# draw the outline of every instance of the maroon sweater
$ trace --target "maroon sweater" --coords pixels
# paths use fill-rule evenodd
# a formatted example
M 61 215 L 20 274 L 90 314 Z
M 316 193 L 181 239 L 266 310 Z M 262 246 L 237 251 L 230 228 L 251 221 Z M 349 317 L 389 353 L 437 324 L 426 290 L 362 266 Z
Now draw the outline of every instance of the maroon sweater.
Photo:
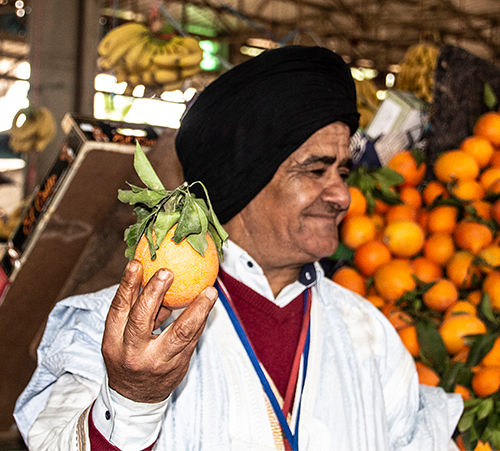
M 264 366 L 280 393 L 284 398 L 297 346 L 302 323 L 304 304 L 304 292 L 286 306 L 281 308 L 221 270 L 219 274 L 231 297 L 235 309 L 258 359 Z M 89 437 L 92 451 L 114 451 L 119 450 L 103 437 L 94 425 L 91 412 L 89 416 Z M 144 450 L 151 450 L 154 443 Z

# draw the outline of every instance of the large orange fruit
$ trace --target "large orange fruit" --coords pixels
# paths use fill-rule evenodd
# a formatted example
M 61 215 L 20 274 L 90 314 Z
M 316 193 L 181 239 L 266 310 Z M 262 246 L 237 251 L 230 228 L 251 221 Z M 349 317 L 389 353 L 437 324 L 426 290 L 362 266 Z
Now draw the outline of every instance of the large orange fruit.
M 433 370 L 423 363 L 418 360 L 415 364 L 417 371 L 418 379 L 420 384 L 432 386 L 436 386 L 439 384 L 440 378 L 438 374 Z
M 444 311 L 458 300 L 458 291 L 455 285 L 448 279 L 443 278 L 439 280 L 423 294 L 422 300 L 430 309 L 438 311 Z
M 442 232 L 447 233 L 452 233 L 455 228 L 457 220 L 458 211 L 456 207 L 447 205 L 443 205 L 433 208 L 429 213 L 427 227 L 430 233 Z
M 449 194 L 445 186 L 441 183 L 435 180 L 432 180 L 425 186 L 422 192 L 422 197 L 424 202 L 428 207 L 436 199 L 440 196 L 444 199 L 449 197 Z
M 464 151 L 456 150 L 451 151 L 445 152 L 436 159 L 433 169 L 438 180 L 444 183 L 448 183 L 457 180 L 475 179 L 479 173 L 479 167 L 475 159 Z
M 417 209 L 412 206 L 404 204 L 397 204 L 399 205 L 394 205 L 389 208 L 385 215 L 385 219 L 386 223 L 403 220 L 417 221 Z
M 481 363 L 482 366 L 489 366 L 500 367 L 500 335 L 495 341 L 493 346 L 490 350 L 485 356 L 482 360 Z
M 400 199 L 404 204 L 408 205 L 417 209 L 422 206 L 422 196 L 419 190 L 412 186 L 404 186 L 399 190 Z
M 343 220 L 341 224 L 340 233 L 342 242 L 351 249 L 355 249 L 361 245 L 375 238 L 376 232 L 376 226 L 372 218 L 367 215 L 354 215 L 356 216 L 351 216 Z
M 456 251 L 446 264 L 446 275 L 458 288 L 470 288 L 475 280 L 480 280 L 481 275 L 479 269 L 474 263 L 475 256 L 467 251 Z
M 496 310 L 500 312 L 500 271 L 494 270 L 489 273 L 485 278 L 483 282 L 482 289 L 483 293 L 487 293 L 490 299 L 491 306 Z
M 441 266 L 435 262 L 425 257 L 417 257 L 411 262 L 415 274 L 418 278 L 420 280 L 427 283 L 435 281 L 443 276 L 443 272 Z
M 365 281 L 361 275 L 353 268 L 347 266 L 343 266 L 336 271 L 332 276 L 332 280 L 342 286 L 350 290 L 363 296 L 366 294 L 366 286 Z
M 487 139 L 490 143 L 497 147 L 500 146 L 500 114 L 495 112 L 488 112 L 479 117 L 474 126 L 473 131 L 474 135 L 483 137 Z
M 485 167 L 489 162 L 494 152 L 494 148 L 488 139 L 481 136 L 472 136 L 467 138 L 461 143 L 460 150 L 464 151 L 473 157 L 481 168 Z
M 352 216 L 365 214 L 367 210 L 367 203 L 366 198 L 360 189 L 351 185 L 349 188 L 350 196 L 350 202 L 348 210 L 345 216 L 345 218 Z
M 481 174 L 479 178 L 480 183 L 486 192 L 487 191 L 488 191 L 493 184 L 498 180 L 500 179 L 500 167 L 492 167 L 484 170 Z
M 485 324 L 477 317 L 473 315 L 456 315 L 444 320 L 439 329 L 440 334 L 447 350 L 451 354 L 455 354 L 462 350 L 467 345 L 465 336 L 475 334 L 484 334 L 487 330 Z
M 399 330 L 398 333 L 403 344 L 413 357 L 417 357 L 420 352 L 420 348 L 417 336 L 416 328 L 414 325 L 410 325 Z
M 156 260 L 151 260 L 150 252 L 147 240 L 145 236 L 141 238 L 136 249 L 135 259 L 141 262 L 143 269 L 143 286 L 161 268 L 168 268 L 174 274 L 174 281 L 163 299 L 163 305 L 173 309 L 185 307 L 197 297 L 205 288 L 214 284 L 219 270 L 219 261 L 216 246 L 208 233 L 207 240 L 208 246 L 203 257 L 193 249 L 186 239 L 177 244 L 171 240 L 177 226 L 173 226 L 168 232 L 156 253 Z
M 446 309 L 444 317 L 446 319 L 452 316 L 456 316 L 462 314 L 477 315 L 477 311 L 475 305 L 467 301 L 460 300 L 453 304 Z
M 478 370 L 473 376 L 471 382 L 472 388 L 476 395 L 482 397 L 486 397 L 491 395 L 496 392 L 500 389 L 500 367 L 483 367 Z
M 407 220 L 401 220 L 388 223 L 384 230 L 382 240 L 384 244 L 386 244 L 392 254 L 398 257 L 410 257 L 416 255 L 422 248 L 425 238 L 424 232 L 421 226 L 415 222 Z
M 374 274 L 374 281 L 376 290 L 382 297 L 388 301 L 395 301 L 400 298 L 403 294 L 416 288 L 416 283 L 413 277 L 412 278 L 413 272 L 411 265 L 407 260 L 401 259 L 393 259 L 377 268 Z
M 452 256 L 455 251 L 455 245 L 452 236 L 448 233 L 437 232 L 429 235 L 425 241 L 423 249 L 424 255 L 425 257 L 439 265 L 444 265 Z
M 456 245 L 461 248 L 469 251 L 474 254 L 476 254 L 482 249 L 492 243 L 493 239 L 493 235 L 491 229 L 484 224 L 473 221 L 465 220 L 456 225 L 453 235 Z
M 394 155 L 387 166 L 400 174 L 405 180 L 402 185 L 406 185 L 417 186 L 422 181 L 426 171 L 426 164 L 422 162 L 419 166 L 410 150 L 405 150 Z
M 488 246 L 481 250 L 478 256 L 485 262 L 478 265 L 481 270 L 485 273 L 489 273 L 493 269 L 500 266 L 500 246 L 496 244 Z
M 387 246 L 379 240 L 372 240 L 363 244 L 356 249 L 354 255 L 354 263 L 359 270 L 366 276 L 371 276 L 380 265 L 390 260 L 391 258 L 391 253 Z
M 480 200 L 484 197 L 485 191 L 481 184 L 477 181 L 473 179 L 468 179 L 464 180 L 458 180 L 456 184 L 451 188 L 451 191 L 455 196 L 464 201 L 469 201 Z
M 490 166 L 495 167 L 500 167 L 500 150 L 495 150 L 493 153 L 493 154 L 490 161 Z
M 490 203 L 484 200 L 475 200 L 470 203 L 471 210 L 472 208 L 478 217 L 483 219 L 488 220 L 491 218 L 491 211 L 492 207 Z M 466 214 L 466 217 L 470 217 L 473 215 Z

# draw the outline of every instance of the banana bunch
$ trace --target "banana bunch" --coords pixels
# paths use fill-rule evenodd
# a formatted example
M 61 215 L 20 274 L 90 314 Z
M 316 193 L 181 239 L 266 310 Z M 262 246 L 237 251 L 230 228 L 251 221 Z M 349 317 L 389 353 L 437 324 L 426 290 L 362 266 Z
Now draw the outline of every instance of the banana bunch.
M 420 43 L 413 46 L 409 47 L 401 64 L 401 69 L 396 78 L 396 87 L 401 90 L 409 91 L 427 102 L 431 103 L 433 99 L 434 73 L 436 67 L 437 59 L 439 52 L 439 48 L 431 44 Z
M 360 115 L 360 128 L 366 128 L 373 118 L 378 108 L 380 102 L 376 94 L 377 92 L 377 88 L 374 82 L 366 79 L 361 81 L 355 79 L 355 83 L 357 96 L 357 108 Z
M 133 86 L 140 84 L 154 88 L 161 88 L 165 90 L 173 90 L 181 87 L 185 79 L 194 75 L 201 71 L 200 64 L 203 57 L 203 52 L 195 38 L 189 37 L 174 36 L 167 39 L 161 39 L 154 36 L 146 25 L 135 23 L 127 23 L 111 30 L 98 44 L 99 64 L 104 70 L 113 70 L 119 83 L 124 81 Z
M 20 153 L 34 151 L 40 152 L 44 150 L 56 135 L 56 124 L 53 116 L 49 110 L 43 107 L 38 109 L 28 107 L 17 112 L 13 120 L 11 128 L 9 132 L 9 146 L 16 152 Z M 19 118 L 23 113 L 27 118 L 19 127 L 17 124 Z

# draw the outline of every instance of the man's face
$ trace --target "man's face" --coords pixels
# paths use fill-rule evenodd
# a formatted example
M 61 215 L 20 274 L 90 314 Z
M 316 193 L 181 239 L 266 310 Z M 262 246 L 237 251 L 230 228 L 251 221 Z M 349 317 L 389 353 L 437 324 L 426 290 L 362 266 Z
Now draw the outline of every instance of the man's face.
M 303 264 L 333 254 L 338 245 L 338 226 L 345 214 L 350 202 L 348 187 L 345 180 L 349 174 L 351 165 L 349 146 L 349 127 L 341 122 L 334 122 L 317 131 L 281 164 L 271 181 L 240 213 L 245 228 L 252 242 L 255 257 L 264 257 L 270 262 L 279 263 L 280 258 L 283 264 Z

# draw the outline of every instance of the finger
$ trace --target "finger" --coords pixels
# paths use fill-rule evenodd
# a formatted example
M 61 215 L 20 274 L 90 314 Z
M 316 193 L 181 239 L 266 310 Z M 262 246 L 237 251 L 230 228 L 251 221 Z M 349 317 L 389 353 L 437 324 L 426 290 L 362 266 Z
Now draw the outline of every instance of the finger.
M 160 327 L 170 316 L 172 312 L 170 309 L 162 305 L 160 308 L 155 320 L 154 328 L 156 329 Z
M 172 324 L 169 328 L 162 332 L 160 336 L 158 345 L 164 348 L 166 351 L 163 355 L 171 357 L 179 353 L 191 343 L 197 341 L 207 320 L 209 314 L 217 299 L 217 290 L 213 287 L 208 287 L 192 302 Z
M 137 260 L 132 260 L 127 265 L 122 276 L 119 286 L 110 306 L 106 321 L 105 333 L 113 333 L 118 336 L 122 337 L 125 326 L 127 322 L 128 316 L 132 306 L 140 291 L 142 278 L 142 265 Z
M 164 268 L 157 271 L 145 286 L 143 291 L 140 295 L 137 300 L 131 308 L 124 334 L 124 340 L 133 340 L 137 337 L 150 337 L 154 328 L 154 322 L 165 295 L 173 280 L 173 274 L 167 269 Z

